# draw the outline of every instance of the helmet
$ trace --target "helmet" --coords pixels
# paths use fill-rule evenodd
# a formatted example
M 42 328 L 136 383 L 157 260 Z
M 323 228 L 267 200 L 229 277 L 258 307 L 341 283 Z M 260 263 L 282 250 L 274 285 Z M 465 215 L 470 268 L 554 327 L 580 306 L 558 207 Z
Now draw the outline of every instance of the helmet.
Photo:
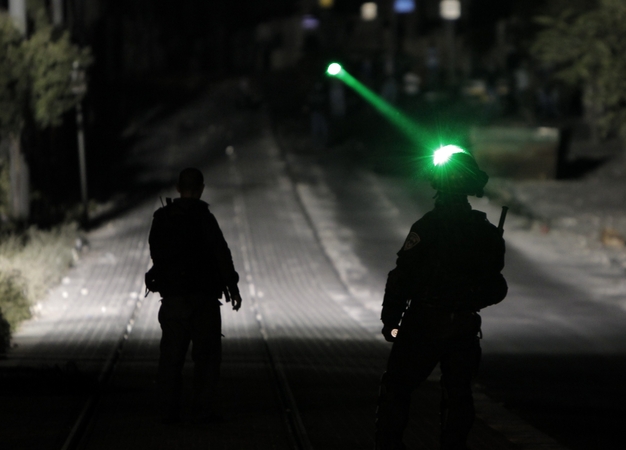
M 471 154 L 457 146 L 451 145 L 447 145 L 437 150 L 433 156 L 433 165 L 430 171 L 429 178 L 432 187 L 439 192 L 467 195 L 473 195 L 481 198 L 484 194 L 483 190 L 488 180 L 488 176 L 484 171 L 480 170 L 475 160 Z

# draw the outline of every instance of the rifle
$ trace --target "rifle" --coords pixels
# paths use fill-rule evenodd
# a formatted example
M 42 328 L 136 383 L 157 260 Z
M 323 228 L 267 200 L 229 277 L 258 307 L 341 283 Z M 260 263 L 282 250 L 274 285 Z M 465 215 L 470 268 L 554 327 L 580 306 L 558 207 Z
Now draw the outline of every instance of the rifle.
M 507 213 L 509 208 L 506 206 L 502 206 L 502 209 L 498 225 L 498 229 L 502 237 L 504 230 L 503 228 Z

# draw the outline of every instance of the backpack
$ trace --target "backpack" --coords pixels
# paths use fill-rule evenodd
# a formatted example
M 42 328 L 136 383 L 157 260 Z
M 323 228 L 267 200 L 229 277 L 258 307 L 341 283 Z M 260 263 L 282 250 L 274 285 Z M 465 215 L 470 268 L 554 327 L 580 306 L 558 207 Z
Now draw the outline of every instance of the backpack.
M 442 217 L 436 212 L 430 212 L 421 220 L 422 224 L 423 242 L 413 250 L 403 253 L 398 261 L 398 265 L 402 264 L 400 275 L 400 288 L 409 298 L 420 299 L 420 303 L 452 310 L 463 308 L 476 310 L 501 301 L 507 293 L 506 282 L 500 272 L 504 265 L 505 246 L 500 230 L 487 221 L 485 213 L 474 210 L 456 220 Z
M 158 210 L 154 215 L 159 221 L 159 235 L 154 238 L 156 242 L 152 242 L 152 230 L 150 246 L 158 245 L 161 250 L 170 255 L 173 262 L 169 264 L 164 263 L 154 264 L 145 274 L 146 295 L 150 292 L 158 292 L 162 295 L 184 295 L 199 292 L 208 292 L 221 290 L 218 286 L 217 264 L 203 234 L 202 215 L 208 213 L 208 209 L 185 210 L 174 204 L 171 199 L 167 198 L 166 205 Z

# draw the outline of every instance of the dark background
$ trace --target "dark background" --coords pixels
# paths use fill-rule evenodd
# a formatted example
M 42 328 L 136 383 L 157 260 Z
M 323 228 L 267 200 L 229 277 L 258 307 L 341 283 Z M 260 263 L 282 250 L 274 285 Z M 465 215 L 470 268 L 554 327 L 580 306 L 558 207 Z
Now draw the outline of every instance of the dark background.
M 67 0 L 65 4 L 65 22 L 62 28 L 69 30 L 75 43 L 92 48 L 95 62 L 88 72 L 89 90 L 84 102 L 90 198 L 102 203 L 123 191 L 147 188 L 128 185 L 119 172 L 125 153 L 137 137 L 123 132 L 153 107 L 161 105 L 161 114 L 170 113 L 213 83 L 245 75 L 252 79 L 277 117 L 300 114 L 307 90 L 323 71 L 323 65 L 332 58 L 346 56 L 336 42 L 310 39 L 304 44 L 301 64 L 287 70 L 271 71 L 267 66 L 270 51 L 284 44 L 278 36 L 260 45 L 256 35 L 258 26 L 291 16 L 309 14 L 327 19 L 339 29 L 352 26 L 349 21 L 358 14 L 362 0 L 336 0 L 333 9 L 322 11 L 316 8 L 316 3 L 290 0 L 238 0 L 226 1 L 178 0 L 174 2 L 156 2 L 149 0 L 125 0 L 91 1 Z M 75 115 L 71 110 L 60 127 L 38 130 L 30 123 L 24 136 L 24 145 L 31 166 L 33 189 L 36 194 L 32 209 L 32 220 L 44 226 L 65 219 L 68 211 L 80 198 L 77 163 Z M 465 0 L 462 19 L 457 23 L 457 32 L 464 37 L 476 54 L 487 51 L 494 45 L 496 21 L 516 17 L 514 34 L 519 37 L 519 49 L 523 52 L 534 28 L 531 17 L 545 9 L 547 2 L 540 0 Z M 414 30 L 419 35 L 429 35 L 444 26 L 438 15 L 438 0 L 422 0 L 418 2 Z M 380 120 L 369 122 L 359 119 L 361 123 L 349 128 L 353 134 L 365 133 L 363 139 L 367 141 L 378 126 L 387 140 L 404 140 L 389 125 Z M 387 1 L 378 1 L 383 28 L 392 26 L 384 14 L 392 4 Z M 273 95 L 280 86 L 292 94 L 279 98 Z M 408 32 L 404 23 L 399 22 L 397 32 L 400 37 Z M 0 6 L 7 7 L 7 0 L 0 0 Z

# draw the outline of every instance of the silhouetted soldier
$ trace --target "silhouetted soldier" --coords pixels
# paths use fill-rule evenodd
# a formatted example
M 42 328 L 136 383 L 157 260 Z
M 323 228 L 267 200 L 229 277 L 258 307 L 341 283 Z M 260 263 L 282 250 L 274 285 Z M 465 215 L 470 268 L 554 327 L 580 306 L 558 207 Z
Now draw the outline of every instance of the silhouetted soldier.
M 481 321 L 478 310 L 499 302 L 507 295 L 507 284 L 500 272 L 504 265 L 505 247 L 501 229 L 490 224 L 485 213 L 471 209 L 467 195 L 482 196 L 488 176 L 480 170 L 472 156 L 455 146 L 447 146 L 437 152 L 431 175 L 431 184 L 437 191 L 435 207 L 414 224 L 398 256 L 396 268 L 388 274 L 381 318 L 384 324 L 382 332 L 386 340 L 393 343 L 386 372 L 382 377 L 376 424 L 376 450 L 398 450 L 406 448 L 402 441 L 404 431 L 408 423 L 411 392 L 426 380 L 439 362 L 442 374 L 441 448 L 445 450 L 463 450 L 475 416 L 470 383 L 479 366 L 481 351 L 479 340 Z
M 192 342 L 192 359 L 194 363 L 193 382 L 193 410 L 197 419 L 219 420 L 220 416 L 214 410 L 215 393 L 219 377 L 221 358 L 221 319 L 219 298 L 224 294 L 227 301 L 232 301 L 233 310 L 237 311 L 241 305 L 241 298 L 237 286 L 239 276 L 234 267 L 230 251 L 217 222 L 206 203 L 200 200 L 204 187 L 202 173 L 193 167 L 180 172 L 177 188 L 180 196 L 155 212 L 149 238 L 151 256 L 154 264 L 151 275 L 162 298 L 162 303 L 158 316 L 162 331 L 157 379 L 164 423 L 174 423 L 180 421 L 180 404 L 182 381 L 182 371 L 188 347 Z

